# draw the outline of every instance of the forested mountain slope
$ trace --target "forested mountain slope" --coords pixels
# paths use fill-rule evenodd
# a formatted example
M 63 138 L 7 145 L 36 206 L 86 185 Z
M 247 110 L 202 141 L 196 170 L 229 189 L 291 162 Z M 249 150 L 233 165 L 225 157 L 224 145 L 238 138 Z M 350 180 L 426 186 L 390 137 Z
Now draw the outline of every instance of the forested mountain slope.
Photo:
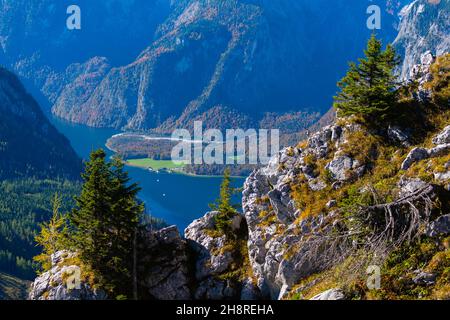
M 68 208 L 72 197 L 78 189 L 78 183 L 81 170 L 81 160 L 72 148 L 68 140 L 54 128 L 45 116 L 36 102 L 25 90 L 23 86 L 15 75 L 5 69 L 0 68 L 0 217 L 0 270 L 24 278 L 32 278 L 35 274 L 32 265 L 31 258 L 38 252 L 34 244 L 34 237 L 38 228 L 38 224 L 48 219 L 51 211 L 50 202 L 55 192 L 63 195 Z

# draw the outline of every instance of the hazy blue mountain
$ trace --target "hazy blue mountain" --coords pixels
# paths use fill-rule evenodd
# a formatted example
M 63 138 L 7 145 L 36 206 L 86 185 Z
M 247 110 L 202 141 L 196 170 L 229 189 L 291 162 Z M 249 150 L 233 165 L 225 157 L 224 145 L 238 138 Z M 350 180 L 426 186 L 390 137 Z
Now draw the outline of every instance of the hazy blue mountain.
M 276 126 L 289 130 L 280 119 L 298 123 L 296 131 L 308 125 L 329 108 L 332 97 L 336 90 L 335 84 L 346 70 L 348 60 L 355 60 L 371 31 L 366 28 L 367 6 L 378 3 L 383 9 L 382 29 L 377 33 L 387 41 L 395 41 L 398 50 L 404 56 L 403 77 L 426 48 L 441 54 L 448 46 L 448 0 L 432 5 L 427 0 L 379 1 L 341 0 L 337 1 L 248 0 L 218 1 L 188 0 L 172 2 L 168 1 L 113 0 L 98 2 L 80 1 L 83 25 L 81 31 L 70 31 L 65 28 L 66 9 L 70 2 L 49 0 L 34 2 L 16 0 L 3 2 L 0 20 L 0 60 L 16 70 L 40 102 L 47 99 L 55 114 L 68 120 L 93 126 L 138 129 L 154 129 L 169 132 L 175 127 L 187 127 L 196 119 L 204 120 L 207 126 L 222 127 Z M 398 12 L 402 18 L 397 36 Z M 301 111 L 310 112 L 310 116 L 305 118 Z
M 77 1 L 82 11 L 82 31 L 68 31 L 65 26 L 67 1 L 44 0 L 38 1 L 9 0 L 3 1 L 0 16 L 1 58 L 38 89 L 53 107 L 53 113 L 72 121 L 99 127 L 170 130 L 177 126 L 187 126 L 194 119 L 202 119 L 219 127 L 267 124 L 267 113 L 278 113 L 284 118 L 292 111 L 324 112 L 330 107 L 332 95 L 336 92 L 335 84 L 345 71 L 349 60 L 356 58 L 371 32 L 366 26 L 367 6 L 378 3 L 382 8 L 382 28 L 378 33 L 387 40 L 395 39 L 396 13 L 403 1 L 320 0 L 314 1 L 281 0 L 277 1 L 255 0 L 187 0 L 173 1 L 141 0 Z
M 106 56 L 114 64 L 123 64 L 136 57 L 145 45 L 152 41 L 156 28 L 167 17 L 170 7 L 170 0 L 104 0 L 100 1 L 80 0 L 75 1 L 67 0 L 39 0 L 35 1 L 21 0 L 3 0 L 0 5 L 0 42 L 2 50 L 12 64 L 47 64 L 53 68 L 63 70 L 70 64 L 74 62 L 83 62 L 95 56 Z M 67 9 L 71 4 L 76 4 L 81 8 L 82 18 L 82 29 L 71 31 L 66 28 Z
M 65 83 L 73 81 L 76 76 L 72 71 L 73 67 L 69 69 L 70 76 L 64 78 L 66 68 L 73 63 L 83 63 L 96 56 L 107 56 L 111 64 L 116 65 L 127 63 L 136 57 L 141 50 L 152 41 L 157 27 L 168 16 L 170 0 L 110 0 L 98 1 L 80 0 L 76 2 L 82 9 L 82 29 L 69 31 L 66 26 L 67 8 L 75 2 L 66 0 L 40 0 L 36 1 L 20 0 L 5 0 L 0 3 L 0 62 L 14 70 L 22 79 L 44 108 L 50 108 Z

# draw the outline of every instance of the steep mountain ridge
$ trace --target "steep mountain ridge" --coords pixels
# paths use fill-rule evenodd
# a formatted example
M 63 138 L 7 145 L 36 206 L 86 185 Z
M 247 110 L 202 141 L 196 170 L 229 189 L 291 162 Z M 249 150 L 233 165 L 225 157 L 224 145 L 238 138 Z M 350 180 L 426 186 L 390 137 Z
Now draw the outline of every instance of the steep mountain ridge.
M 43 0 L 31 2 L 24 0 L 6 0 L 1 2 L 0 19 L 0 54 L 10 65 L 18 67 L 15 71 L 21 70 L 24 76 L 35 76 L 34 72 L 38 72 L 40 68 L 48 66 L 53 70 L 59 72 L 63 70 L 72 63 L 84 62 L 96 56 L 107 56 L 113 65 L 120 65 L 136 57 L 142 49 L 151 41 L 159 24 L 165 20 L 170 11 L 171 0 L 113 0 L 92 2 L 88 0 L 80 0 L 75 3 L 81 10 L 81 30 L 72 31 L 67 29 L 66 20 L 69 16 L 66 11 L 69 6 L 74 4 L 73 1 L 63 0 L 59 1 L 51 0 Z
M 31 282 L 22 280 L 10 275 L 0 272 L 0 300 L 23 300 L 27 298 L 28 289 Z
M 71 147 L 69 141 L 54 128 L 46 118 L 37 103 L 27 92 L 16 76 L 7 70 L 0 68 L 0 111 L 2 115 L 0 119 L 0 179 L 28 177 L 45 178 L 77 178 L 81 169 L 81 161 Z
M 69 74 L 75 70 L 78 64 L 86 64 L 90 59 L 107 56 L 109 65 L 123 65 L 136 57 L 142 49 L 152 41 L 158 25 L 165 20 L 170 11 L 171 1 L 167 0 L 119 0 L 99 1 L 79 0 L 76 4 L 81 8 L 81 30 L 68 30 L 66 26 L 67 8 L 75 3 L 67 0 L 58 1 L 52 0 L 29 1 L 23 0 L 4 0 L 0 5 L 0 62 L 16 73 L 26 85 L 28 90 L 38 99 L 40 104 L 45 110 L 49 112 L 59 95 L 61 88 L 70 83 L 76 75 Z M 79 69 L 78 74 L 84 72 Z
M 411 78 L 411 70 L 415 64 L 420 63 L 420 57 L 426 50 L 430 50 L 436 55 L 441 55 L 450 51 L 450 39 L 449 35 L 450 25 L 450 1 L 446 0 L 438 1 L 416 0 L 403 8 L 400 13 L 401 21 L 399 28 L 399 33 L 393 44 L 403 59 L 402 67 L 400 71 L 400 77 L 403 79 Z

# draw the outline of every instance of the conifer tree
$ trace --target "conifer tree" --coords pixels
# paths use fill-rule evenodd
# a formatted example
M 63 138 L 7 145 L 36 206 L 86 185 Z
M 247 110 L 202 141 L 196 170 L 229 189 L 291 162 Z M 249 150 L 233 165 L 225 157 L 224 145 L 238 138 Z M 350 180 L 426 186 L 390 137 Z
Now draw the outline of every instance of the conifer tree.
M 109 291 L 112 295 L 130 297 L 132 288 L 133 242 L 143 209 L 143 205 L 136 199 L 139 189 L 136 184 L 131 184 L 128 175 L 123 169 L 123 163 L 116 157 L 110 164 L 106 160 L 106 154 L 102 149 L 92 153 L 89 160 L 85 166 L 85 171 L 82 175 L 84 182 L 80 197 L 76 197 L 76 207 L 70 215 L 70 221 L 74 228 L 71 238 L 75 247 L 79 253 L 81 260 L 91 267 L 95 274 L 99 277 L 102 287 Z
M 217 210 L 220 214 L 216 218 L 216 223 L 217 229 L 223 231 L 227 231 L 230 225 L 232 218 L 238 213 L 235 207 L 232 203 L 232 197 L 235 191 L 235 190 L 231 185 L 230 169 L 226 168 L 224 172 L 224 176 L 220 188 L 220 194 L 219 199 L 216 200 L 216 203 L 210 205 L 212 210 Z
M 90 155 L 90 159 L 85 165 L 85 170 L 82 176 L 84 182 L 80 196 L 75 198 L 76 202 L 76 208 L 74 208 L 70 216 L 70 220 L 74 230 L 71 238 L 75 247 L 79 249 L 81 258 L 90 264 L 95 268 L 101 269 L 106 267 L 105 257 L 107 257 L 109 252 L 109 243 L 107 226 L 105 222 L 108 220 L 112 205 L 110 188 L 111 188 L 110 166 L 105 160 L 106 155 L 102 149 L 94 152 Z
M 392 46 L 389 44 L 383 52 L 382 47 L 382 43 L 373 34 L 369 40 L 365 52 L 365 58 L 359 59 L 359 65 L 352 62 L 346 75 L 338 84 L 340 91 L 334 99 L 335 101 L 334 106 L 337 110 L 339 116 L 347 116 L 356 115 L 361 116 L 369 123 L 376 123 L 383 120 L 388 116 L 391 115 L 397 100 L 396 82 L 394 74 L 394 69 L 398 65 L 399 60 Z
M 111 172 L 112 178 L 111 191 L 112 205 L 110 218 L 108 222 L 110 230 L 111 251 L 115 254 L 110 263 L 111 270 L 114 274 L 113 282 L 117 283 L 116 287 L 121 286 L 125 289 L 124 292 L 128 295 L 130 295 L 132 287 L 134 251 L 136 251 L 135 244 L 135 239 L 141 216 L 144 211 L 144 205 L 137 200 L 138 193 L 141 190 L 136 183 L 131 183 L 128 174 L 124 169 L 123 161 L 116 156 L 112 161 Z
M 42 270 L 46 271 L 51 268 L 51 255 L 59 250 L 63 249 L 65 245 L 67 237 L 67 222 L 65 217 L 60 212 L 62 201 L 62 197 L 56 193 L 52 201 L 53 213 L 52 217 L 49 222 L 41 224 L 41 231 L 35 238 L 37 245 L 42 247 L 43 249 L 42 253 L 34 258 L 34 261 L 38 262 L 41 266 Z

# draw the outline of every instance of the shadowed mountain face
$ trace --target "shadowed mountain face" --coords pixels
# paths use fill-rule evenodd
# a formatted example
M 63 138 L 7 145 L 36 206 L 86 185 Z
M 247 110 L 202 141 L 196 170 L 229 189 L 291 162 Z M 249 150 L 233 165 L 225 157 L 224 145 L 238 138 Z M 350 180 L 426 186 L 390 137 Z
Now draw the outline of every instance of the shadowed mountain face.
M 190 127 L 194 120 L 205 120 L 205 126 L 222 128 L 258 126 L 274 113 L 290 122 L 288 115 L 291 111 L 324 112 L 330 107 L 336 82 L 345 72 L 348 61 L 356 58 L 371 32 L 366 26 L 368 6 L 375 3 L 382 7 L 382 28 L 378 34 L 390 42 L 395 36 L 396 13 L 402 1 L 381 1 L 341 0 L 294 1 L 240 0 L 221 1 L 215 0 L 145 1 L 141 0 L 79 1 L 82 14 L 82 31 L 65 30 L 66 9 L 69 3 L 65 1 L 40 0 L 38 4 L 27 1 L 4 1 L 0 28 L 4 57 L 22 76 L 30 80 L 50 102 L 54 114 L 71 121 L 97 127 L 138 129 L 168 132 L 177 127 Z M 17 15 L 22 27 L 11 29 Z M 311 124 L 309 116 L 304 125 Z M 283 124 L 275 120 L 278 126 L 283 128 Z
M 0 3 L 0 63 L 7 66 L 20 76 L 31 92 L 47 111 L 59 96 L 64 86 L 76 81 L 81 74 L 87 74 L 89 78 L 93 63 L 88 61 L 95 56 L 107 56 L 111 65 L 121 65 L 129 63 L 153 40 L 157 26 L 165 20 L 169 12 L 170 0 L 109 0 L 101 1 L 79 0 L 75 3 L 81 7 L 82 30 L 68 30 L 66 26 L 67 8 L 75 2 L 68 0 L 40 0 L 36 1 L 20 0 L 5 0 Z
M 0 67 L 0 179 L 28 177 L 45 178 L 68 178 L 77 179 L 81 168 L 81 162 L 70 145 L 69 141 L 54 128 L 48 121 L 33 98 L 27 94 L 20 81 L 11 73 Z
M 136 57 L 142 49 L 150 43 L 153 39 L 157 26 L 166 19 L 170 8 L 170 0 L 105 0 L 101 1 L 81 0 L 39 0 L 35 1 L 21 0 L 3 0 L 0 5 L 0 51 L 4 52 L 10 63 L 25 67 L 29 65 L 34 66 L 46 64 L 55 69 L 63 70 L 70 64 L 76 62 L 84 62 L 95 56 L 107 55 L 111 62 L 118 65 L 127 63 Z M 82 29 L 73 31 L 66 28 L 66 20 L 69 16 L 66 12 L 68 7 L 74 4 L 78 5 L 81 9 L 81 15 Z

